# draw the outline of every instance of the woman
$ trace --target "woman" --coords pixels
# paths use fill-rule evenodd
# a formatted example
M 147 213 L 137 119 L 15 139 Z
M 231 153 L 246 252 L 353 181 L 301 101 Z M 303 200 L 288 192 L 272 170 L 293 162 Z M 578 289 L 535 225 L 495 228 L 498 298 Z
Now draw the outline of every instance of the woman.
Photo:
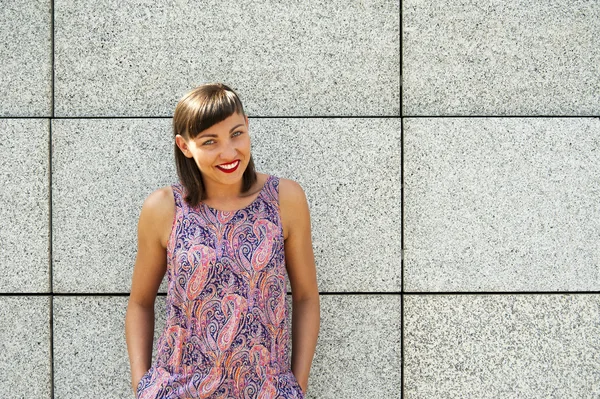
M 179 182 L 152 192 L 143 203 L 138 224 L 138 248 L 126 318 L 126 338 L 132 374 L 132 386 L 138 399 L 181 398 L 304 398 L 320 325 L 320 306 L 311 238 L 309 207 L 303 189 L 296 181 L 256 172 L 252 158 L 248 118 L 236 93 L 224 84 L 206 84 L 187 93 L 177 104 L 173 118 L 174 146 Z M 168 279 L 166 326 L 156 344 L 156 360 L 152 362 L 155 297 L 165 273 Z M 293 309 L 292 332 L 293 350 L 290 360 L 287 350 L 290 340 L 286 324 L 288 313 L 285 301 L 286 290 L 285 277 L 287 272 L 291 284 Z

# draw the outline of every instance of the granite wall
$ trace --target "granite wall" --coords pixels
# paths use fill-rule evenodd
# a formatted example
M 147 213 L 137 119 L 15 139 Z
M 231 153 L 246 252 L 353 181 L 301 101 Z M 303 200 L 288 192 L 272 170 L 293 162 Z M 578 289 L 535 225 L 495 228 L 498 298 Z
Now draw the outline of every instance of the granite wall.
M 222 81 L 239 92 L 248 114 L 257 170 L 296 180 L 304 187 L 311 210 L 313 240 L 321 299 L 321 330 L 308 388 L 308 398 L 600 398 L 600 47 L 600 6 L 594 1 L 403 0 L 281 2 L 264 0 L 252 1 L 13 0 L 0 2 L 0 268 L 0 390 L 3 398 L 133 398 L 124 332 L 124 320 L 136 250 L 136 225 L 142 202 L 152 190 L 176 181 L 170 125 L 175 103 L 190 88 L 206 82 Z M 164 325 L 165 281 L 156 300 L 156 339 Z

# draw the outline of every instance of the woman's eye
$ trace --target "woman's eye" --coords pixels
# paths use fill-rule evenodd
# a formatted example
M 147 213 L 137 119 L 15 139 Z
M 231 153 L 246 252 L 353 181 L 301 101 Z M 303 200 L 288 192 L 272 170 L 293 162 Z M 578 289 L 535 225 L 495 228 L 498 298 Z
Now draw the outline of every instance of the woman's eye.
M 214 143 L 214 140 L 208 140 L 201 145 L 209 145 Z M 231 136 L 238 136 L 244 133 L 242 132 L 244 131 L 237 131 Z

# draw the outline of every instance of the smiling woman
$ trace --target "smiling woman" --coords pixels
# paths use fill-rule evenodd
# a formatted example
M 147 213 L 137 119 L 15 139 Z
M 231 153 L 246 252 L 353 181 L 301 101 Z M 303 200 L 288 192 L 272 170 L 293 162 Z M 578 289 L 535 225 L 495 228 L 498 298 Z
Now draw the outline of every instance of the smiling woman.
M 175 110 L 173 119 L 174 149 L 178 174 L 182 183 L 188 189 L 189 197 L 185 199 L 193 206 L 206 197 L 206 185 L 216 182 L 215 195 L 219 197 L 232 196 L 231 189 L 224 193 L 218 184 L 223 176 L 215 176 L 217 165 L 228 164 L 237 161 L 243 162 L 242 184 L 241 189 L 233 188 L 233 192 L 247 192 L 257 180 L 254 163 L 250 151 L 250 138 L 248 130 L 248 118 L 245 114 L 242 103 L 236 93 L 226 86 L 217 84 L 202 86 L 186 94 L 180 101 Z M 239 178 L 239 176 L 228 176 L 228 182 Z
M 247 399 L 304 399 L 320 326 L 320 306 L 311 236 L 309 208 L 304 191 L 296 181 L 254 171 L 248 118 L 236 93 L 223 84 L 207 84 L 199 87 L 186 94 L 177 105 L 173 121 L 175 158 L 180 181 L 158 189 L 149 195 L 142 206 L 138 226 L 138 245 L 125 324 L 133 387 L 136 399 L 242 398 Z M 166 272 L 168 283 L 166 325 L 155 346 L 153 340 L 155 295 Z M 286 303 L 286 274 L 291 284 L 293 306 L 292 341 L 286 326 L 290 317 Z M 152 362 L 152 349 L 156 349 L 156 360 Z M 292 342 L 292 356 L 287 355 Z

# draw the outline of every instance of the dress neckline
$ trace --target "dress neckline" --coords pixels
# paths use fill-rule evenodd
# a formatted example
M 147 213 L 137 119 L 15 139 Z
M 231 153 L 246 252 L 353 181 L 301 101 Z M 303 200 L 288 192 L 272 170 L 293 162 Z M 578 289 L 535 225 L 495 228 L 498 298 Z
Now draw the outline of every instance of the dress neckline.
M 261 197 L 273 175 L 268 175 L 266 180 L 262 187 L 259 191 L 257 197 L 248 205 L 242 208 L 234 210 L 222 210 L 214 208 L 208 205 L 203 201 L 201 201 L 201 205 L 207 209 L 211 212 L 216 214 L 217 213 L 222 215 L 227 214 L 227 215 L 236 213 L 247 209 L 254 205 Z

